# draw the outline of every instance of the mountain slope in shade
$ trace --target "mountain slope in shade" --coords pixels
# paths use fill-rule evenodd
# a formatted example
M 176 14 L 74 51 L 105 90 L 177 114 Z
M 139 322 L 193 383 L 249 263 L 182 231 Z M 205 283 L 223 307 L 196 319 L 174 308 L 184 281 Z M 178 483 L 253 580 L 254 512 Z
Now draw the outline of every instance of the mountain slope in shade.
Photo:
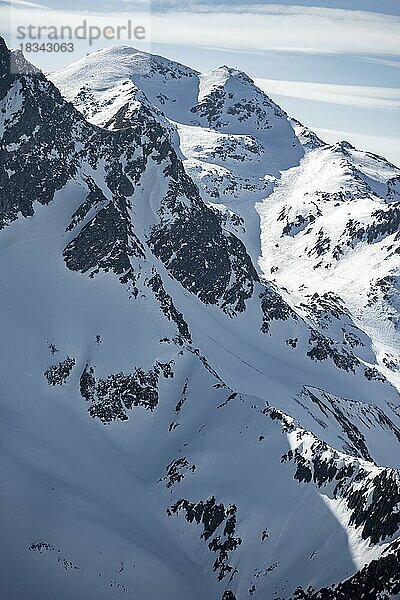
M 360 325 L 351 306 L 333 292 L 297 297 L 293 288 L 282 289 L 263 265 L 266 228 L 259 229 L 257 215 L 285 183 L 285 176 L 300 168 L 313 152 L 335 152 L 309 136 L 253 85 L 248 76 L 224 67 L 205 77 L 161 57 L 140 57 L 131 49 L 103 51 L 52 77 L 76 110 L 42 74 L 8 75 L 9 52 L 2 42 L 0 49 L 1 206 L 0 273 L 7 283 L 1 299 L 2 363 L 2 480 L 7 482 L 1 525 L 7 551 L 2 553 L 2 596 L 13 598 L 183 598 L 227 600 L 316 597 L 341 598 L 359 588 L 366 598 L 397 597 L 400 577 L 396 569 L 400 522 L 399 452 L 400 430 L 399 396 L 380 364 L 373 333 Z M 358 168 L 369 180 L 364 183 L 381 195 L 385 178 L 396 179 L 395 167 L 381 163 L 381 181 L 357 154 Z M 392 197 L 376 201 L 388 208 L 396 205 Z M 280 234 L 281 220 L 277 218 L 270 229 Z M 120 87 L 123 77 L 127 80 L 125 97 Z M 137 60 L 146 64 L 138 77 Z

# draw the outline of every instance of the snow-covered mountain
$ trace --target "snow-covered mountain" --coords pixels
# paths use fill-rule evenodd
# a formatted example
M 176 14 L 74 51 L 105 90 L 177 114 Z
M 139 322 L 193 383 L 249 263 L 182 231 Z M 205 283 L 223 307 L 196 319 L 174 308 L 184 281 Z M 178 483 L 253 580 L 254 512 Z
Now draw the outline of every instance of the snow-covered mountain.
M 1 596 L 18 600 L 139 598 L 144 600 L 345 599 L 400 598 L 400 414 L 398 368 L 399 168 L 343 143 L 331 147 L 283 111 L 244 74 L 226 66 L 205 75 L 168 60 L 124 47 L 100 51 L 47 78 L 29 67 L 19 52 L 12 53 L 0 42 L 0 240 L 2 383 L 2 557 Z M 21 72 L 10 73 L 10 60 Z

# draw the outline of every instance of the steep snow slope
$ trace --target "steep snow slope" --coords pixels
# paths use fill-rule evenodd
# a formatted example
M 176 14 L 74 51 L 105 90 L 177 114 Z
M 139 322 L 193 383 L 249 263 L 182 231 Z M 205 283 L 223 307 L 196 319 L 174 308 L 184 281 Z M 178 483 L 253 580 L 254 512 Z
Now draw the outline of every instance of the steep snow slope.
M 307 154 L 300 166 L 285 172 L 271 196 L 257 206 L 261 221 L 261 236 L 262 254 L 260 260 L 261 269 L 278 283 L 290 290 L 295 302 L 308 304 L 308 299 L 314 294 L 334 293 L 340 296 L 358 324 L 371 338 L 382 372 L 400 386 L 399 285 L 400 222 L 399 217 L 400 198 L 396 187 L 400 174 L 400 170 L 380 157 L 358 151 L 345 142 L 331 147 L 323 147 Z
M 170 120 L 179 133 L 179 150 L 183 155 L 186 169 L 198 184 L 203 198 L 225 221 L 225 226 L 242 239 L 260 275 L 289 290 L 293 305 L 309 304 L 312 296 L 332 293 L 340 297 L 355 322 L 370 336 L 380 369 L 396 386 L 400 385 L 398 315 L 399 308 L 398 257 L 399 217 L 398 213 L 400 170 L 380 157 L 357 150 L 345 141 L 331 148 L 295 119 L 290 119 L 243 73 L 225 66 L 203 75 L 160 57 L 153 57 L 130 48 L 111 48 L 92 55 L 51 76 L 66 97 L 87 112 L 87 100 L 83 87 L 97 99 L 94 120 L 106 125 L 105 96 L 116 93 L 121 103 L 127 100 L 117 92 L 127 81 Z
M 190 118 L 189 107 L 197 101 L 199 83 L 198 72 L 164 58 L 145 53 L 126 46 L 106 48 L 89 55 L 49 77 L 61 89 L 68 100 L 72 101 L 91 122 L 102 125 L 106 125 L 125 104 L 136 100 L 143 101 L 144 95 L 151 104 L 166 113 L 169 117 L 179 121 Z
M 257 87 L 245 73 L 225 66 L 206 74 L 201 74 L 178 63 L 124 46 L 107 48 L 89 55 L 66 68 L 50 75 L 51 80 L 61 89 L 65 98 L 72 102 L 91 122 L 108 127 L 114 116 L 128 104 L 136 101 L 149 102 L 169 119 L 177 124 L 200 126 L 234 135 L 251 133 L 261 140 L 268 166 L 276 174 L 280 169 L 295 165 L 304 152 L 285 113 Z M 194 136 L 197 129 L 193 129 Z
M 400 431 L 399 394 L 377 370 L 371 339 L 355 325 L 351 315 L 334 293 L 311 299 L 309 309 L 292 310 L 292 297 L 263 280 L 254 266 L 258 241 L 250 241 L 251 227 L 222 202 L 209 204 L 204 187 L 200 191 L 184 170 L 171 131 L 186 128 L 204 136 L 205 149 L 223 146 L 215 163 L 238 171 L 250 155 L 254 177 L 262 177 L 262 165 L 251 148 L 261 147 L 260 157 L 273 139 L 267 124 L 275 115 L 282 147 L 289 143 L 287 168 L 300 159 L 304 152 L 282 110 L 260 116 L 266 99 L 255 91 L 246 115 L 234 112 L 236 88 L 252 86 L 242 74 L 222 72 L 201 79 L 200 95 L 188 109 L 199 122 L 163 127 L 172 113 L 163 115 L 149 92 L 162 84 L 158 70 L 146 77 L 147 89 L 130 97 L 102 122 L 112 131 L 89 124 L 42 75 L 8 75 L 9 51 L 0 43 L 1 208 L 0 273 L 6 284 L 1 297 L 2 365 L 2 480 L 8 483 L 2 499 L 3 567 L 2 596 L 18 599 L 135 597 L 143 598 L 241 600 L 245 598 L 293 598 L 297 587 L 360 589 L 371 599 L 384 592 L 396 598 L 400 578 L 396 568 L 400 519 L 398 466 Z M 179 88 L 170 72 L 183 69 L 156 57 L 153 61 L 164 64 L 165 95 Z M 206 99 L 223 98 L 217 112 Z M 113 98 L 114 82 L 101 91 Z M 98 112 L 89 105 L 90 121 Z M 253 130 L 243 134 L 245 120 Z
M 208 305 L 215 304 L 215 295 L 209 287 L 221 284 L 208 279 L 211 273 L 219 272 L 225 263 L 218 256 L 210 263 L 210 257 L 206 257 L 199 271 L 193 263 L 193 258 L 200 250 L 198 244 L 210 246 L 209 231 L 203 233 L 203 223 L 212 217 L 210 211 L 206 219 L 202 212 L 201 221 L 192 218 L 184 226 L 191 237 L 190 244 L 181 245 L 182 223 L 175 224 L 173 214 L 166 215 L 171 239 L 179 239 L 174 248 L 170 248 L 163 234 L 156 244 L 161 259 L 175 276 L 179 274 L 183 264 L 190 264 L 194 277 L 179 278 L 186 288 L 197 293 L 207 306 L 206 311 L 197 305 L 194 310 L 191 296 L 184 295 L 180 301 L 182 313 L 190 315 L 190 330 L 205 353 L 232 383 L 243 388 L 250 394 L 264 395 L 265 385 L 279 385 L 280 392 L 276 401 L 281 408 L 289 410 L 321 436 L 331 442 L 337 439 L 337 433 L 328 433 L 320 423 L 320 414 L 310 419 L 316 408 L 307 395 L 306 408 L 299 401 L 293 408 L 293 398 L 304 392 L 299 382 L 325 390 L 327 381 L 334 377 L 335 383 L 328 387 L 327 394 L 340 395 L 362 403 L 377 404 L 376 396 L 383 401 L 381 411 L 389 410 L 387 402 L 393 405 L 393 398 L 374 370 L 375 359 L 369 338 L 359 331 L 342 308 L 338 320 L 341 326 L 329 328 L 329 338 L 324 335 L 325 326 L 314 319 L 311 330 L 285 304 L 272 289 L 265 290 L 258 283 L 258 275 L 248 267 L 244 287 L 241 295 L 245 301 L 236 303 L 235 320 L 221 321 L 219 312 Z M 248 165 L 239 152 L 255 157 L 250 151 L 254 146 L 264 152 L 262 141 L 250 136 L 229 135 L 197 126 L 179 125 L 182 153 L 186 153 L 185 139 L 180 132 L 185 129 L 198 131 L 202 138 L 198 152 L 207 154 L 207 141 L 210 148 L 221 147 L 217 160 L 222 171 L 230 162 L 243 179 L 246 170 L 253 169 L 255 176 L 262 174 L 263 163 L 253 159 Z M 144 56 L 133 49 L 122 48 L 109 50 L 90 56 L 53 77 L 65 81 L 73 75 L 71 86 L 77 91 L 80 71 L 84 66 L 85 76 L 91 71 L 96 79 L 102 71 L 100 58 L 104 57 L 106 71 L 115 63 L 114 72 L 119 73 L 120 68 L 128 76 L 127 67 L 131 65 L 134 80 L 138 82 L 136 61 Z M 252 210 L 255 227 L 241 232 L 241 222 L 236 215 L 215 203 L 210 205 L 224 229 L 244 239 L 251 256 L 258 258 L 255 230 L 257 215 L 248 197 L 240 198 L 243 210 Z M 200 104 L 220 86 L 230 85 L 249 90 L 258 101 L 267 102 L 266 96 L 258 92 L 246 76 L 223 67 L 219 72 L 202 78 Z M 135 224 L 141 229 L 149 229 L 158 207 L 152 200 L 150 216 L 143 199 L 151 188 L 153 197 L 157 194 L 153 171 L 144 174 L 141 188 L 136 191 L 133 198 Z M 178 79 L 185 68 L 157 57 L 152 61 L 162 65 L 163 78 L 167 81 Z M 224 100 L 213 113 L 210 102 L 206 108 L 221 120 L 225 103 L 233 107 L 237 100 L 229 90 L 220 89 L 217 95 Z M 284 113 L 275 107 L 272 113 L 278 122 L 277 130 L 291 130 L 286 142 L 292 147 L 294 133 Z M 286 382 L 279 365 L 281 360 L 295 373 L 303 368 L 314 373 L 308 378 L 293 376 L 292 381 Z M 393 452 L 384 444 L 374 444 L 377 449 L 376 460 L 382 464 L 393 464 Z M 256 129 L 255 120 L 259 118 L 261 134 L 272 129 L 264 119 L 262 111 L 258 106 L 255 117 L 250 110 L 249 123 Z M 159 71 L 154 67 L 154 73 L 148 71 L 144 80 L 147 94 L 153 80 L 159 83 Z M 337 441 L 341 448 L 354 448 L 354 441 L 349 441 L 341 423 L 339 437 L 344 433 L 347 442 Z M 208 336 L 203 326 L 203 319 L 213 320 L 213 334 Z M 240 128 L 242 120 L 235 113 L 229 113 L 229 128 L 234 127 L 235 118 Z M 175 301 L 179 291 L 167 281 L 164 285 Z M 216 189 L 223 190 L 227 177 L 222 175 Z M 353 374 L 359 368 L 365 377 L 354 380 Z M 336 415 L 332 429 L 336 432 L 341 417 Z M 223 302 L 222 307 L 231 317 L 235 314 Z M 238 293 L 236 282 L 230 289 L 229 295 Z M 249 198 L 254 201 L 254 191 L 249 184 Z M 372 391 L 371 378 L 376 382 L 377 394 Z M 277 327 L 273 324 L 275 319 L 286 321 Z M 221 359 L 221 350 L 228 354 L 229 360 Z M 321 361 L 331 363 L 325 368 L 320 366 Z M 328 307 L 328 312 L 337 311 L 335 307 Z M 237 141 L 233 151 L 230 144 Z M 393 432 L 389 427 L 389 439 Z M 369 437 L 367 431 L 361 435 Z M 103 85 L 102 92 L 108 88 Z

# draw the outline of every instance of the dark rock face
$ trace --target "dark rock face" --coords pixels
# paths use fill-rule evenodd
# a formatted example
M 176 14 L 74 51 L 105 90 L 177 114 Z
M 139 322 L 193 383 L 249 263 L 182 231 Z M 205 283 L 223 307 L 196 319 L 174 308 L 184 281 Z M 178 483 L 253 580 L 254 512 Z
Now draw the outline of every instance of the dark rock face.
M 287 222 L 282 231 L 282 237 L 285 235 L 293 236 L 304 230 L 304 229 L 315 221 L 315 216 L 312 214 L 305 216 L 301 214 L 299 216 L 298 214 L 294 220 L 295 221 Z
M 222 600 L 236 600 L 236 596 L 234 595 L 232 591 L 228 590 L 226 590 L 223 595 L 221 599 Z
M 254 86 L 254 82 L 244 73 L 224 67 L 226 69 L 227 81 L 226 85 L 217 85 L 195 106 L 191 110 L 195 117 L 192 121 L 196 124 L 205 121 L 209 127 L 222 130 L 229 125 L 229 121 L 233 116 L 238 123 L 251 122 L 254 128 L 261 131 L 271 129 L 269 116 L 271 112 L 276 115 L 283 116 L 283 111 L 276 105 L 260 90 Z
M 4 39 L 0 36 L 0 75 L 2 78 L 8 76 L 11 70 L 10 58 L 10 54 L 7 47 Z M 2 98 L 4 97 L 2 94 Z
M 346 347 L 351 354 L 355 348 L 362 348 L 369 339 L 355 324 L 342 299 L 337 295 L 330 291 L 322 294 L 315 293 L 311 296 L 307 296 L 307 302 L 302 302 L 300 305 L 311 321 L 323 336 L 326 337 L 331 333 L 342 346 Z
M 44 376 L 50 386 L 61 386 L 65 383 L 69 376 L 76 362 L 74 358 L 67 357 L 64 361 L 52 366 L 44 372 Z
M 96 380 L 94 368 L 87 364 L 80 378 L 80 390 L 83 398 L 91 403 L 88 412 L 93 418 L 98 417 L 104 424 L 117 420 L 124 421 L 128 419 L 127 411 L 135 407 L 141 406 L 148 410 L 153 411 L 158 403 L 158 385 L 161 368 L 157 366 L 148 372 L 136 367 L 131 374 L 119 373 L 110 375 L 105 379 Z
M 248 158 L 247 154 L 249 153 L 255 157 L 262 156 L 265 152 L 264 148 L 256 138 L 249 136 L 243 139 L 231 138 L 232 137 L 225 138 L 221 138 L 220 142 L 210 152 L 210 156 L 224 162 L 230 160 L 245 162 Z
M 235 505 L 231 505 L 226 507 L 222 504 L 217 504 L 214 496 L 205 501 L 201 501 L 196 504 L 187 500 L 179 500 L 167 511 L 169 515 L 176 514 L 183 510 L 184 511 L 186 520 L 190 523 L 195 522 L 203 526 L 201 537 L 206 541 L 212 538 L 208 544 L 208 548 L 218 555 L 213 565 L 213 569 L 218 575 L 218 579 L 223 580 L 225 576 L 233 571 L 233 567 L 228 564 L 229 554 L 233 551 L 241 544 L 242 540 L 238 537 L 234 537 L 236 526 L 236 513 L 237 509 Z M 213 535 L 224 525 L 219 534 Z
M 82 272 L 90 272 L 91 278 L 101 270 L 106 272 L 110 270 L 119 275 L 122 282 L 135 281 L 135 275 L 130 260 L 132 256 L 145 258 L 145 250 L 133 232 L 133 226 L 128 218 L 126 201 L 122 198 L 109 203 L 104 207 L 100 209 L 90 222 L 82 228 L 77 237 L 68 244 L 64 251 L 64 260 L 69 269 Z
M 363 539 L 370 539 L 372 543 L 376 543 L 389 537 L 396 533 L 400 526 L 400 512 L 398 508 L 400 501 L 399 481 L 394 471 L 387 470 L 380 473 L 373 479 L 373 489 L 372 496 L 367 499 L 361 490 L 353 491 L 348 497 L 347 501 L 349 508 L 353 510 L 351 521 L 356 527 L 363 526 L 362 535 Z
M 370 473 L 354 459 L 343 463 L 340 459 L 339 453 L 332 451 L 330 457 L 323 454 L 328 448 L 326 444 L 318 440 L 312 445 L 312 455 L 306 457 L 298 451 L 290 451 L 281 458 L 283 462 L 294 461 L 296 465 L 296 470 L 294 478 L 303 483 L 314 482 L 320 489 L 328 486 L 334 499 L 343 499 L 350 513 L 350 523 L 357 527 L 362 528 L 361 536 L 373 544 L 389 539 L 398 531 L 400 526 L 400 513 L 398 508 L 400 501 L 400 483 L 398 473 L 392 469 L 381 469 L 378 475 L 372 477 Z
M 183 407 L 187 399 L 187 393 L 189 381 L 186 377 L 184 385 L 182 389 L 180 397 L 175 407 L 175 414 L 179 414 Z
M 356 573 L 352 577 L 329 588 L 322 588 L 319 590 L 315 590 L 311 587 L 305 591 L 299 587 L 290 600 L 348 600 L 352 599 L 375 600 L 379 599 L 388 600 L 397 597 L 400 592 L 400 544 L 396 541 L 389 545 L 383 552 L 380 558 L 371 562 Z
M 212 93 L 205 98 L 200 104 L 190 110 L 198 116 L 206 118 L 210 127 L 219 128 L 227 125 L 227 123 L 221 120 L 225 103 L 226 93 L 223 89 L 215 89 Z
M 33 215 L 33 204 L 36 200 L 42 204 L 48 204 L 52 199 L 56 191 L 61 189 L 76 171 L 77 166 L 73 129 L 79 122 L 72 106 L 66 104 L 58 91 L 45 78 L 41 73 L 27 74 L 10 73 L 11 54 L 3 45 L 0 51 L 0 100 L 3 106 L 2 110 L 6 120 L 6 125 L 0 148 L 0 185 L 2 192 L 0 203 L 0 229 L 17 218 L 19 212 L 25 217 Z
M 368 306 L 372 306 L 380 300 L 380 299 L 387 303 L 389 309 L 388 318 L 398 330 L 400 326 L 400 320 L 396 308 L 396 306 L 400 297 L 400 277 L 396 271 L 391 275 L 387 275 L 387 276 L 373 281 L 368 295 Z
M 385 379 L 379 372 L 376 368 L 365 368 L 364 373 L 365 377 L 370 381 L 374 380 L 382 382 L 385 382 Z
M 263 319 L 261 329 L 262 333 L 268 333 L 270 329 L 270 322 L 274 320 L 279 320 L 286 321 L 289 319 L 298 320 L 297 315 L 275 290 L 271 287 L 266 287 L 264 291 L 260 294 L 261 308 L 263 315 Z
M 334 419 L 342 430 L 343 449 L 348 455 L 374 462 L 370 454 L 365 436 L 360 429 L 367 424 L 367 428 L 376 427 L 383 428 L 400 442 L 400 429 L 386 413 L 379 407 L 353 400 L 340 398 L 319 389 L 304 387 L 302 393 L 295 399 L 315 420 L 321 427 L 326 428 L 328 423 Z M 395 411 L 396 407 L 392 404 L 391 408 Z
M 67 232 L 74 230 L 77 226 L 83 222 L 91 210 L 96 209 L 101 205 L 105 206 L 108 202 L 108 201 L 104 194 L 93 180 L 92 178 L 87 178 L 87 183 L 90 190 L 85 200 L 78 208 L 72 216 L 69 224 L 66 229 Z
M 51 544 L 47 542 L 34 542 L 29 546 L 29 550 L 34 552 L 38 552 L 43 555 L 43 552 L 50 551 L 54 551 L 54 546 Z
M 292 461 L 297 466 L 293 477 L 304 485 L 315 484 L 323 493 L 331 498 L 343 501 L 350 513 L 350 525 L 361 530 L 361 536 L 371 544 L 376 544 L 389 541 L 391 537 L 398 534 L 400 526 L 400 483 L 398 471 L 391 469 L 380 468 L 378 474 L 367 470 L 368 464 L 364 466 L 358 461 L 335 451 L 316 438 L 309 450 L 304 451 L 301 446 L 294 450 L 289 450 L 282 458 L 282 462 Z M 389 600 L 400 592 L 400 572 L 399 568 L 400 542 L 396 539 L 385 547 L 380 558 L 374 560 L 358 571 L 351 577 L 330 587 L 317 590 L 310 586 L 306 590 L 299 588 L 295 591 L 290 600 L 345 600 L 363 598 L 370 600 L 381 598 Z M 283 413 L 269 407 L 264 411 L 271 419 L 282 421 L 282 431 L 294 431 L 295 425 L 288 420 Z M 298 431 L 298 439 L 311 435 L 304 431 Z
M 369 245 L 379 241 L 383 238 L 399 232 L 400 226 L 400 202 L 397 201 L 375 211 L 371 215 L 373 222 L 365 225 L 352 219 L 347 222 L 345 231 L 341 237 L 337 246 L 335 247 L 334 256 L 337 260 L 347 247 L 355 248 L 358 243 L 365 240 Z
M 197 190 L 191 185 L 186 195 L 194 194 L 190 208 L 176 201 L 182 191 L 176 186 L 170 191 L 160 212 L 161 223 L 153 227 L 148 242 L 155 255 L 163 262 L 169 271 L 186 289 L 195 294 L 206 304 L 219 304 L 224 311 L 231 315 L 245 310 L 245 300 L 251 297 L 258 277 L 256 272 L 242 242 L 232 234 L 222 230 L 220 222 L 215 213 L 204 205 L 198 196 Z M 171 223 L 171 213 L 174 217 Z
M 2 58 L 2 69 L 0 73 L 0 101 L 3 101 L 3 113 L 7 121 L 0 149 L 0 184 L 3 191 L 0 207 L 0 228 L 16 219 L 19 213 L 26 217 L 34 214 L 33 205 L 35 201 L 46 205 L 53 199 L 55 192 L 63 188 L 68 181 L 76 176 L 78 168 L 85 162 L 92 167 L 96 167 L 99 151 L 110 155 L 110 149 L 113 145 L 109 132 L 90 126 L 74 108 L 62 98 L 60 92 L 38 71 L 33 72 L 33 68 L 19 55 L 12 55 L 4 46 L 1 50 Z M 10 61 L 21 62 L 20 69 L 9 70 Z M 121 185 L 117 177 L 116 185 Z
M 332 323 L 332 317 L 338 320 L 345 316 L 349 316 L 348 310 L 346 308 L 342 299 L 337 295 L 332 292 L 326 292 L 322 294 L 314 293 L 306 304 L 302 304 L 301 306 L 309 311 L 313 316 L 317 318 L 319 324 L 324 328 L 326 328 L 328 323 Z
M 68 181 L 78 176 L 79 169 L 96 169 L 103 160 L 105 181 L 112 199 L 108 199 L 87 174 L 88 196 L 72 217 L 68 231 L 72 231 L 89 216 L 95 213 L 64 250 L 64 257 L 68 268 L 94 275 L 100 270 L 116 272 L 124 283 L 136 280 L 131 258 L 145 258 L 145 249 L 135 234 L 129 211 L 131 196 L 151 160 L 161 166 L 167 186 L 166 198 L 160 198 L 159 223 L 153 226 L 147 241 L 151 249 L 180 283 L 207 304 L 218 304 L 231 316 L 245 309 L 245 302 L 252 294 L 257 275 L 244 246 L 238 238 L 223 229 L 220 220 L 202 201 L 196 186 L 186 174 L 169 140 L 168 133 L 145 104 L 125 123 L 123 114 L 119 115 L 113 131 L 98 128 L 87 123 L 81 114 L 63 100 L 58 90 L 40 73 L 29 75 L 25 73 L 10 74 L 3 64 L 0 93 L 0 100 L 9 94 L 10 102 L 18 103 L 18 110 L 7 125 L 0 153 L 0 182 L 3 192 L 0 202 L 0 227 L 7 225 L 20 213 L 24 216 L 32 216 L 35 199 L 46 205 Z M 3 49 L 3 62 L 10 61 L 10 53 Z
M 325 235 L 324 229 L 320 229 L 317 236 L 317 240 L 314 247 L 307 252 L 308 256 L 313 256 L 320 257 L 326 254 L 329 250 L 331 246 L 331 241 L 329 237 Z
M 165 481 L 165 484 L 168 489 L 175 485 L 176 483 L 180 483 L 184 478 L 186 474 L 190 470 L 193 474 L 196 469 L 196 465 L 191 465 L 187 458 L 184 457 L 174 460 L 167 466 L 166 471 L 166 476 L 161 479 L 161 481 Z
M 355 369 L 359 366 L 360 362 L 351 351 L 342 346 L 335 341 L 325 336 L 314 330 L 311 334 L 309 342 L 310 348 L 307 354 L 313 361 L 322 361 L 330 358 L 338 368 L 346 371 L 356 373 Z
M 387 197 L 389 201 L 394 201 L 399 199 L 400 195 L 400 176 L 393 178 L 389 180 L 387 185 L 388 189 Z
M 154 271 L 154 275 L 149 280 L 147 284 L 153 291 L 160 304 L 161 309 L 165 316 L 176 324 L 179 333 L 182 338 L 190 343 L 191 338 L 188 326 L 182 314 L 175 307 L 171 297 L 167 293 L 164 288 L 160 275 Z
M 372 461 L 364 436 L 350 419 L 346 415 L 335 400 L 330 396 L 323 392 L 321 393 L 322 399 L 315 394 L 311 389 L 305 388 L 304 387 L 303 392 L 311 401 L 317 405 L 323 415 L 329 418 L 333 417 L 341 427 L 344 433 L 352 445 L 346 449 L 353 455 Z

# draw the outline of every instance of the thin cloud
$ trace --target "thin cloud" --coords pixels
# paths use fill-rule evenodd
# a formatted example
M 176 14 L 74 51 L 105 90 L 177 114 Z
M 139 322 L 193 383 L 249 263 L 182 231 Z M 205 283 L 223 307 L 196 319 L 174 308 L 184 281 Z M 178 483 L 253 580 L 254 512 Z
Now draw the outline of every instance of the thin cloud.
M 148 41 L 155 43 L 178 44 L 182 46 L 213 47 L 230 50 L 257 51 L 285 51 L 301 53 L 313 53 L 350 54 L 364 56 L 392 57 L 400 56 L 400 17 L 368 12 L 338 9 L 294 6 L 277 5 L 259 5 L 232 7 L 234 8 L 196 5 L 185 10 L 173 10 L 165 12 L 153 11 L 151 17 L 151 29 Z M 128 4 L 130 11 L 114 11 L 106 15 L 108 19 L 125 17 L 140 18 L 140 6 L 143 10 L 151 5 L 135 0 L 136 8 Z M 52 19 L 70 19 L 71 15 L 88 14 L 91 12 L 68 11 L 64 9 L 53 12 Z M 26 12 L 21 9 L 13 12 Z M 48 18 L 48 12 L 43 18 Z
M 255 82 L 262 90 L 271 95 L 295 98 L 313 101 L 358 107 L 391 110 L 398 110 L 400 107 L 400 88 L 396 88 L 365 86 L 356 86 L 297 81 L 286 81 L 270 79 L 256 79 Z
M 46 10 L 47 7 L 45 5 L 39 4 L 25 0 L 0 0 L 0 7 L 5 6 L 10 9 L 14 8 L 23 9 L 39 9 Z
M 397 136 L 376 136 L 362 133 L 317 127 L 311 125 L 311 128 L 325 141 L 329 143 L 335 143 L 342 140 L 347 140 L 356 147 L 378 154 L 393 162 L 393 164 L 400 166 L 400 148 Z
M 400 60 L 392 60 L 384 58 L 367 57 L 363 57 L 362 60 L 363 60 L 370 63 L 393 68 L 400 68 Z
M 228 49 L 288 51 L 306 53 L 342 53 L 368 55 L 400 55 L 400 17 L 349 10 L 282 6 L 276 5 L 253 8 L 247 12 L 243 6 L 240 11 L 232 10 L 225 12 L 215 9 L 211 12 L 177 12 L 162 14 L 152 13 L 152 36 L 154 42 L 173 43 L 214 46 Z

